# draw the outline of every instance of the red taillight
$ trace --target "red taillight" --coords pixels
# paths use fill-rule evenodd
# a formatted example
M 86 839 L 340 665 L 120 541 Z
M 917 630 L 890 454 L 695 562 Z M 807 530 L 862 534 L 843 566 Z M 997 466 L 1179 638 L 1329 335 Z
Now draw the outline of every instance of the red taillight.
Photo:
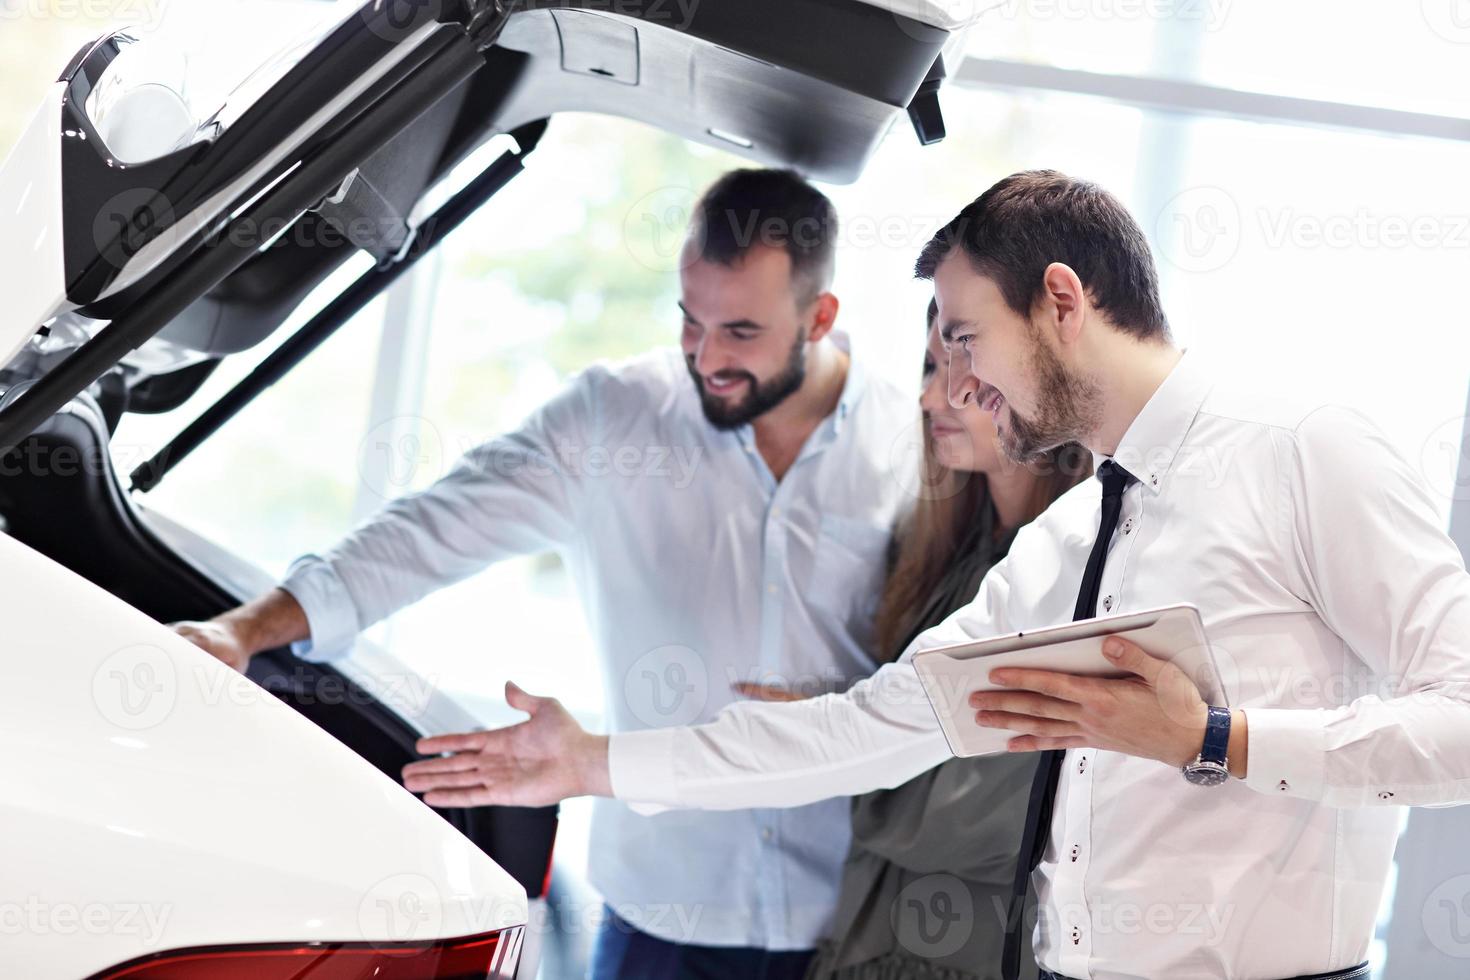
M 97 973 L 90 980 L 309 980 L 510 980 L 515 977 L 523 937 L 521 927 L 494 933 L 430 943 L 377 944 L 351 943 L 281 944 L 188 949 L 157 954 Z

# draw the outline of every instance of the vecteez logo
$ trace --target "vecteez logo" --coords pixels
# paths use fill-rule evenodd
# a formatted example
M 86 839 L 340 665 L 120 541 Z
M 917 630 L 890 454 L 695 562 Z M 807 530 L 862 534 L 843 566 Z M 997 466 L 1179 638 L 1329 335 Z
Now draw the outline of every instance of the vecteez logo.
M 1172 197 L 1160 211 L 1155 222 L 1155 241 L 1163 257 L 1185 272 L 1204 273 L 1220 269 L 1233 259 L 1239 249 L 1242 237 L 1242 221 L 1239 207 L 1234 198 L 1220 187 L 1201 186 L 1187 189 Z
M 708 671 L 702 658 L 691 648 L 679 645 L 667 645 L 647 652 L 635 660 L 624 675 L 624 697 L 633 716 L 647 726 L 656 728 L 686 725 L 700 717 L 708 701 L 709 685 Z
M 152 728 L 166 720 L 173 711 L 178 695 L 178 674 L 172 658 L 161 648 L 147 644 L 139 644 L 117 650 L 102 661 L 94 673 L 92 683 L 92 695 L 95 706 L 103 717 L 117 727 L 134 731 Z

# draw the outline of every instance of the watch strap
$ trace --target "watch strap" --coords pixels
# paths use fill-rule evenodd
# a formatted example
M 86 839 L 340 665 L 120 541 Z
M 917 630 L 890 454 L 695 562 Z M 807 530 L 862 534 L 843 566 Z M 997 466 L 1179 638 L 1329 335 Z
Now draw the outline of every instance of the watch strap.
M 1226 762 L 1231 723 L 1231 711 L 1225 708 L 1210 706 L 1208 710 L 1207 725 L 1200 761 L 1218 763 L 1222 764 Z

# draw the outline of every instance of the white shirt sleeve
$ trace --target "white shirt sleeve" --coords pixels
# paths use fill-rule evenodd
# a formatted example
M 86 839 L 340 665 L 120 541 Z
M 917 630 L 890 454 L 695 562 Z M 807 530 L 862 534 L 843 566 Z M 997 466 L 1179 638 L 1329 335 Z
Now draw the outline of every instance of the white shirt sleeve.
M 887 664 L 845 692 L 797 702 L 744 702 L 727 707 L 707 724 L 612 734 L 608 748 L 612 794 L 643 814 L 678 808 L 717 810 L 800 806 L 821 800 L 895 787 L 953 757 L 919 678 L 908 660 L 915 651 L 1006 632 L 1003 612 L 1008 558 L 988 571 L 975 600 L 917 638 L 898 662 Z
M 422 492 L 395 499 L 322 556 L 308 555 L 293 564 L 281 586 L 302 604 L 310 629 L 310 639 L 292 646 L 296 655 L 323 661 L 347 654 L 357 632 L 441 587 L 462 579 L 503 558 L 558 549 L 574 538 L 579 480 L 576 468 L 567 464 L 564 449 L 595 444 L 601 367 L 580 374 L 567 389 L 532 415 L 519 430 L 492 439 L 467 452 L 450 472 Z
M 1447 534 L 1425 483 L 1365 418 L 1347 409 L 1329 408 L 1315 411 L 1292 432 L 1276 435 L 1283 496 L 1293 501 L 1288 529 L 1300 574 L 1299 593 L 1371 671 L 1377 687 L 1338 707 L 1248 709 L 1248 785 L 1263 793 L 1312 799 L 1337 808 L 1453 803 L 1470 797 L 1470 583 L 1459 551 Z

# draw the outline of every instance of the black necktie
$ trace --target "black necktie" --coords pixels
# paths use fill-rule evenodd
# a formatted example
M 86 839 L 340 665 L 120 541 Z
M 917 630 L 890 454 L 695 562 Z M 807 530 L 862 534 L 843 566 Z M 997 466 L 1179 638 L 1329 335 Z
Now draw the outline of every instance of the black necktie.
M 1054 803 L 1064 751 L 1059 750 L 1042 752 L 1033 782 L 1013 886 L 1012 900 L 1009 908 L 1002 963 L 1002 977 L 1006 980 L 1018 980 L 1020 969 L 1025 900 L 1029 890 L 1031 873 L 1040 862 L 1049 834 Z M 1097 474 L 1103 488 L 1099 532 L 1086 565 L 1074 612 L 1074 621 L 1095 616 L 1103 569 L 1108 549 L 1119 519 L 1124 491 L 1135 477 L 1109 459 L 1099 467 Z

